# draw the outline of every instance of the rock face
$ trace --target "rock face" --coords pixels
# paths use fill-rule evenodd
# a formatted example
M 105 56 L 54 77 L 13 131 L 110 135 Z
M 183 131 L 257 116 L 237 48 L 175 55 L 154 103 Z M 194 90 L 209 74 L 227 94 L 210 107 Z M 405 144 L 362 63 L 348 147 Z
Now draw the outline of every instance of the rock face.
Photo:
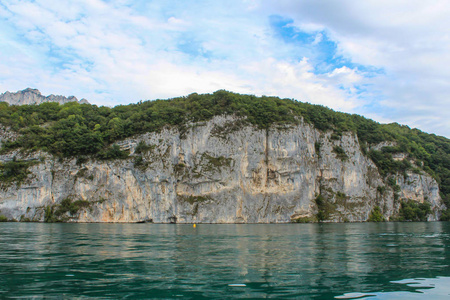
M 38 104 L 46 102 L 57 102 L 61 104 L 77 101 L 81 104 L 86 104 L 90 103 L 85 99 L 81 99 L 79 102 L 76 97 L 72 96 L 66 97 L 58 95 L 54 95 L 44 96 L 41 94 L 39 90 L 35 89 L 27 88 L 27 89 L 13 93 L 11 93 L 8 91 L 0 95 L 0 101 L 6 102 L 11 105 L 23 105 Z
M 442 207 L 437 183 L 428 175 L 410 173 L 396 177 L 397 190 L 384 183 L 374 163 L 361 152 L 357 137 L 352 134 L 343 135 L 340 140 L 330 139 L 331 133 L 320 132 L 308 124 L 265 130 L 242 124 L 239 119 L 232 117 L 216 117 L 210 121 L 194 124 L 184 133 L 170 127 L 158 133 L 149 133 L 119 142 L 121 148 L 130 150 L 130 159 L 114 161 L 95 161 L 60 160 L 44 153 L 37 153 L 27 156 L 16 153 L 0 156 L 0 160 L 7 161 L 15 157 L 33 162 L 27 179 L 19 186 L 15 182 L 0 191 L 0 213 L 10 218 L 41 221 L 52 212 L 51 208 L 65 199 L 73 201 L 81 200 L 82 206 L 70 212 L 62 212 L 67 221 L 86 222 L 229 223 L 281 223 L 302 220 L 314 219 L 319 210 L 316 199 L 319 194 L 327 201 L 327 219 L 331 222 L 354 221 L 366 221 L 374 206 L 379 206 L 387 219 L 398 213 L 401 199 L 411 199 L 418 202 L 430 202 L 433 213 L 429 216 L 429 220 L 436 220 Z M 139 153 L 134 152 L 140 141 L 148 145 Z M 345 154 L 338 154 L 337 148 L 344 150 Z

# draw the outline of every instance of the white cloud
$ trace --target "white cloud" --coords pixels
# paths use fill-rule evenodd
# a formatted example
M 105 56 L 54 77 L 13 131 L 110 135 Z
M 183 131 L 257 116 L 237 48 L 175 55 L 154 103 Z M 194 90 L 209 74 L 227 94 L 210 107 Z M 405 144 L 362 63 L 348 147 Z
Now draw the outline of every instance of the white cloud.
M 339 87 L 343 86 L 353 90 L 353 85 L 358 83 L 360 77 L 351 70 L 345 67 L 335 73 L 318 75 L 313 73 L 313 67 L 306 58 L 295 64 L 288 62 L 278 61 L 272 58 L 261 61 L 255 61 L 243 67 L 251 76 L 256 76 L 256 80 L 249 82 L 247 87 L 252 94 L 261 95 L 270 95 L 279 96 L 285 98 L 294 98 L 301 101 L 324 105 L 340 111 L 352 112 L 358 105 L 359 100 L 349 91 Z M 336 75 L 340 72 L 342 74 Z
M 389 119 L 443 135 L 450 136 L 450 129 L 447 112 L 450 111 L 450 84 L 450 68 L 446 67 L 450 65 L 450 40 L 448 32 L 450 25 L 450 3 L 445 0 L 419 1 L 391 1 L 369 0 L 365 1 L 331 0 L 325 3 L 316 1 L 297 1 L 282 0 L 275 2 L 261 2 L 265 9 L 274 13 L 289 16 L 294 19 L 294 24 L 300 28 L 321 28 L 327 31 L 338 44 L 338 52 L 358 64 L 375 66 L 384 70 L 386 74 L 372 79 L 373 86 L 383 94 L 380 109 L 374 115 L 382 116 L 377 120 Z M 371 112 L 360 110 L 366 114 Z
M 48 0 L 25 1 L 7 0 L 0 3 L 0 92 L 18 90 L 29 86 L 38 88 L 45 94 L 54 93 L 84 97 L 97 104 L 113 105 L 147 99 L 172 97 L 195 92 L 212 92 L 220 88 L 243 93 L 274 95 L 330 106 L 334 109 L 374 116 L 378 121 L 393 120 L 450 137 L 450 126 L 446 112 L 450 110 L 449 100 L 450 64 L 450 39 L 447 28 L 450 28 L 450 6 L 447 1 L 366 1 L 330 0 L 325 3 L 310 0 L 300 1 L 287 0 L 271 1 L 252 0 L 223 2 L 201 1 L 192 2 L 178 1 L 121 1 L 105 2 L 98 0 L 66 1 Z M 308 46 L 285 42 L 273 33 L 269 23 L 269 16 L 274 14 L 293 19 L 293 28 L 316 35 L 312 45 L 318 45 L 326 36 L 336 42 L 338 54 L 357 64 L 383 69 L 385 73 L 369 77 L 361 67 L 338 66 L 322 74 L 316 74 L 311 60 L 315 54 Z

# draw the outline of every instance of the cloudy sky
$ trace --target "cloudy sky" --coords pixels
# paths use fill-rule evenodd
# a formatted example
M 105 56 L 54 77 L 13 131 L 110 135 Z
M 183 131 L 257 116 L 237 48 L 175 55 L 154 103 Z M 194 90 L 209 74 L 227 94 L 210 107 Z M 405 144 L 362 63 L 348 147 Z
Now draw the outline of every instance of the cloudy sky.
M 260 95 L 274 95 L 327 106 L 336 110 L 361 114 L 381 122 L 397 122 L 450 138 L 450 2 L 446 0 L 273 0 L 191 0 L 133 0 L 102 1 L 98 0 L 37 0 L 33 1 L 1 0 L 0 5 L 0 92 L 21 90 L 30 87 L 39 89 L 44 95 L 52 94 L 73 95 L 99 105 L 126 104 L 143 100 L 187 95 L 193 92 L 207 93 L 222 89 L 242 93 Z

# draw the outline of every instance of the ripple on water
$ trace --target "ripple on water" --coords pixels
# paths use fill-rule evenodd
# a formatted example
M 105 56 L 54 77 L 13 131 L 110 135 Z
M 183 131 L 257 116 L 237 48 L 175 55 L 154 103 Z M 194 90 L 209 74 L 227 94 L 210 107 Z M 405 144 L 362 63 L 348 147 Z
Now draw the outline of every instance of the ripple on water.
M 450 253 L 450 224 L 443 222 L 411 224 L 318 224 L 200 225 L 194 230 L 191 225 L 127 224 L 44 224 L 4 223 L 0 225 L 0 298 L 95 298 L 108 299 L 127 298 L 140 299 L 157 298 L 166 299 L 181 298 L 194 299 L 217 298 L 301 298 L 309 297 L 348 299 L 368 298 L 374 295 L 379 299 L 413 298 L 426 295 L 431 299 L 448 298 Z
M 397 285 L 396 290 L 387 292 L 378 292 L 376 291 L 368 293 L 345 293 L 344 295 L 336 296 L 335 299 L 360 299 L 370 297 L 376 297 L 376 299 L 437 299 L 435 300 L 444 299 L 450 299 L 450 277 L 438 277 L 434 278 L 426 278 L 406 279 L 390 282 Z

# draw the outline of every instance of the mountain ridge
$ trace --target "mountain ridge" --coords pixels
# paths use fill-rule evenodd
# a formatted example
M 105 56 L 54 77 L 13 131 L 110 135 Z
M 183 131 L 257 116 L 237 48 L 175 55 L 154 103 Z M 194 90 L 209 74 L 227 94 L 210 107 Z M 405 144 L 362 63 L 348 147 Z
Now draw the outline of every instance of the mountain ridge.
M 10 105 L 26 105 L 39 104 L 47 102 L 56 102 L 62 104 L 70 102 L 78 102 L 81 104 L 89 104 L 89 102 L 85 99 L 78 100 L 75 96 L 71 96 L 67 97 L 59 95 L 53 95 L 53 94 L 46 96 L 42 95 L 38 89 L 28 88 L 15 92 L 11 92 L 7 91 L 4 93 L 0 94 L 0 101 L 6 102 Z

